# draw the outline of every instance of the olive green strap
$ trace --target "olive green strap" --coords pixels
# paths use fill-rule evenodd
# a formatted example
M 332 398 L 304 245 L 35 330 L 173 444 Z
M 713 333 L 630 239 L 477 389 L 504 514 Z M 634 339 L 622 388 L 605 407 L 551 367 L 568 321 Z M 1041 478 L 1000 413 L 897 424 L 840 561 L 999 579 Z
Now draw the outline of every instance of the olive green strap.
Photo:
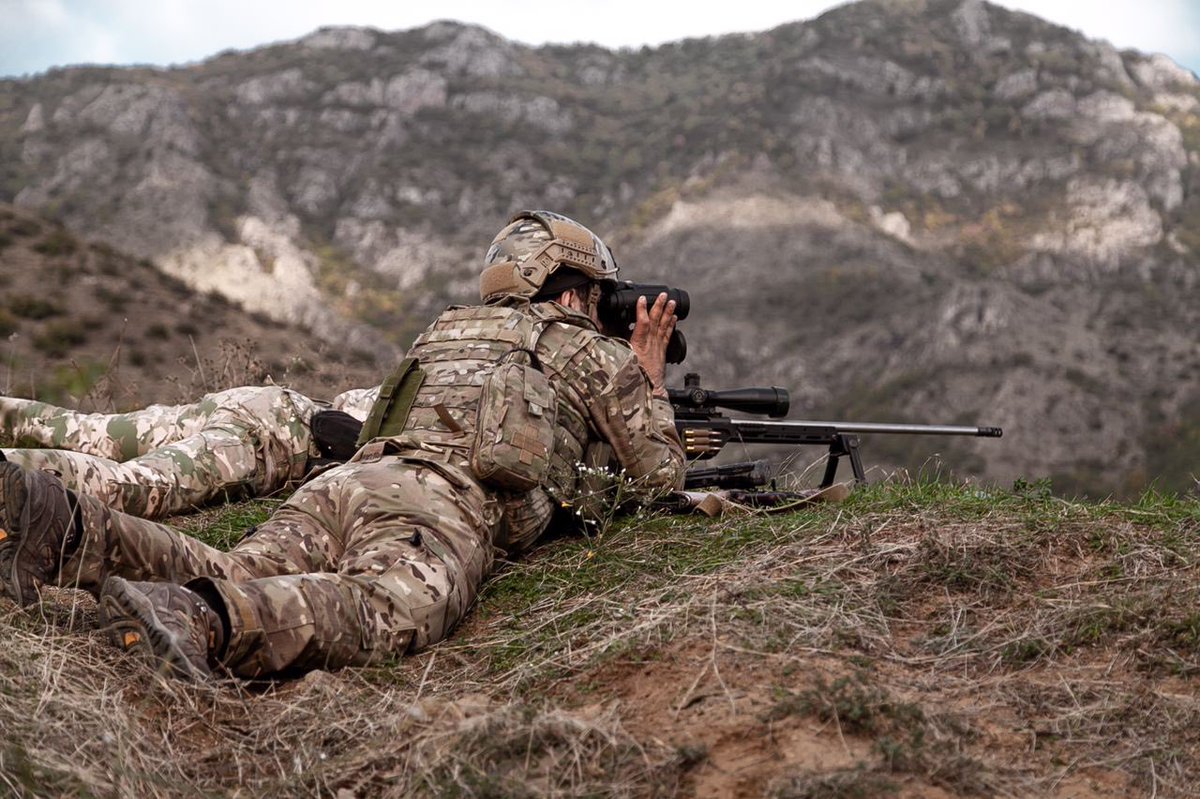
M 403 430 L 425 375 L 416 358 L 406 357 L 381 386 L 378 398 L 372 407 L 355 446 L 361 447 L 375 438 L 399 435 Z

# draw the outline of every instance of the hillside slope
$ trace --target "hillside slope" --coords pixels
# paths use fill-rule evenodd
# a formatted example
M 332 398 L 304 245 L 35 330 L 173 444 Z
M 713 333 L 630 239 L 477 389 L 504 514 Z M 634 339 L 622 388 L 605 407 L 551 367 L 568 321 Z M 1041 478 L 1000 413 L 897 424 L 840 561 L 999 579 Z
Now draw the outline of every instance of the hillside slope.
M 1151 481 L 1173 488 L 1191 487 L 1200 455 L 1200 351 L 1194 333 L 1200 320 L 1200 82 L 1166 58 L 1112 48 L 1033 17 L 973 0 L 865 0 L 774 30 L 616 52 L 588 46 L 528 48 L 471 26 L 443 22 L 404 32 L 328 28 L 301 39 L 169 70 L 73 68 L 0 84 L 0 197 L 60 218 L 69 228 L 145 258 L 200 292 L 217 291 L 247 307 L 374 351 L 405 344 L 445 302 L 472 299 L 479 257 L 512 209 L 544 205 L 578 216 L 609 238 L 630 278 L 668 280 L 694 291 L 690 363 L 715 387 L 776 382 L 793 389 L 795 416 L 998 424 L 1008 429 L 1003 441 L 888 448 L 888 464 L 920 465 L 936 449 L 961 473 L 997 479 L 1051 475 L 1064 490 L 1135 492 Z
M 0 370 L 0 394 L 38 399 L 96 411 L 128 410 L 155 402 L 188 402 L 211 390 L 273 381 L 323 399 L 349 387 L 373 385 L 380 380 L 375 352 L 357 352 L 258 314 L 246 313 L 217 293 L 199 294 L 145 261 L 132 258 L 103 243 L 85 241 L 64 228 L 21 209 L 0 205 L 0 336 L 4 340 Z

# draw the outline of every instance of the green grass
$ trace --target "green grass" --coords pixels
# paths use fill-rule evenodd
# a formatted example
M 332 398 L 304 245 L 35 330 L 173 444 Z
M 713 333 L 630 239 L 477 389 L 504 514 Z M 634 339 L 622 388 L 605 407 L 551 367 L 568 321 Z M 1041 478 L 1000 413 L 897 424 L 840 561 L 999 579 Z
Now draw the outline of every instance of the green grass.
M 249 532 L 252 528 L 268 519 L 273 511 L 283 502 L 278 499 L 255 499 L 215 508 L 194 517 L 186 517 L 176 520 L 190 534 L 207 544 L 222 550 L 229 550 Z

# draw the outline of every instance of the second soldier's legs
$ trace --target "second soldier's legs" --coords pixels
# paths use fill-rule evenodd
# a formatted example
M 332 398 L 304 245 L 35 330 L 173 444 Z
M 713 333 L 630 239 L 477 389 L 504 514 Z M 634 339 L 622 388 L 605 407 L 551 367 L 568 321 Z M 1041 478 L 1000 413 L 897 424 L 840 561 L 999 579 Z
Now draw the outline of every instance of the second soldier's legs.
M 216 499 L 268 493 L 268 487 L 262 484 L 254 439 L 239 426 L 231 424 L 207 429 L 128 461 L 120 462 L 78 452 L 50 449 L 15 449 L 7 452 L 7 459 L 26 468 L 55 472 L 73 491 L 97 498 L 112 509 L 148 519 L 160 518 L 202 506 Z
M 204 402 L 180 406 L 154 405 L 142 410 L 119 414 L 84 413 L 33 400 L 5 397 L 0 397 L 0 440 L 8 446 L 59 449 L 66 449 L 116 461 L 131 459 L 199 430 L 206 416 L 217 407 L 213 404 Z
M 10 429 L 27 442 L 35 432 L 41 441 L 63 445 L 56 449 L 9 449 L 6 453 L 8 460 L 31 469 L 55 471 L 72 490 L 98 498 L 118 510 L 147 518 L 159 518 L 193 508 L 227 495 L 266 496 L 304 475 L 311 448 L 310 420 L 316 405 L 305 397 L 277 386 L 236 388 L 208 396 L 191 406 L 156 406 L 134 413 L 113 415 L 79 414 L 27 401 L 0 398 L 0 409 L 16 421 Z

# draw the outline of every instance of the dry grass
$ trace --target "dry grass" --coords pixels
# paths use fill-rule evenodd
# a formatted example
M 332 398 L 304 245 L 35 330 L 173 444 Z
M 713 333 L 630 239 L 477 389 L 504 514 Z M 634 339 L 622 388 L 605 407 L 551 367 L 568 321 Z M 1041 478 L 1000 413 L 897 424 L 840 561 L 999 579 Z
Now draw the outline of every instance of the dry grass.
M 94 631 L 90 600 L 59 591 L 31 614 L 0 604 L 0 724 L 9 733 L 0 749 L 0 783 L 19 795 L 189 796 L 199 794 L 353 796 L 1127 796 L 1187 796 L 1200 777 L 1200 703 L 1193 688 L 1200 640 L 1196 611 L 1198 504 L 1155 496 L 1135 505 L 1069 503 L 1039 490 L 982 493 L 971 487 L 932 485 L 877 486 L 839 505 L 780 516 L 747 516 L 714 523 L 690 518 L 634 517 L 593 538 L 559 537 L 492 578 L 467 623 L 443 645 L 387 665 L 271 684 L 195 687 L 164 680 L 112 650 Z M 235 507 L 194 522 L 217 542 L 266 513 L 269 502 Z
M 421 685 L 367 680 L 361 672 L 314 673 L 301 680 L 274 684 L 195 686 L 160 677 L 139 660 L 117 655 L 94 629 L 95 613 L 91 601 L 62 593 L 50 597 L 39 615 L 8 610 L 2 620 L 7 645 L 0 654 L 0 715 L 6 735 L 0 750 L 0 783 L 11 796 L 86 795 L 146 797 L 221 794 L 243 795 L 498 796 L 607 796 L 650 795 L 671 784 L 673 753 L 646 748 L 626 733 L 614 713 L 587 714 L 458 694 L 452 700 L 423 693 Z

